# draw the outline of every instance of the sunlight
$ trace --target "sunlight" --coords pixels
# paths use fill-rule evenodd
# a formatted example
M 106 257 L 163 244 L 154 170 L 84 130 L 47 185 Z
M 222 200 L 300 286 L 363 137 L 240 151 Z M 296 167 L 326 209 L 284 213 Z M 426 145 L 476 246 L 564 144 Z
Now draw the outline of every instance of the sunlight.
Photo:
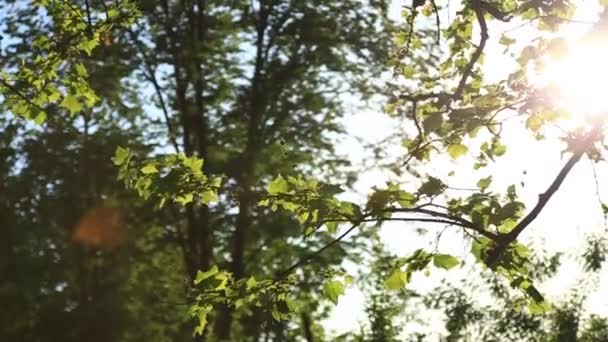
M 560 58 L 547 57 L 544 67 L 539 76 L 541 84 L 550 88 L 552 92 L 551 96 L 554 100 L 556 105 L 571 113 L 574 122 L 591 116 L 608 111 L 608 95 L 606 87 L 608 80 L 608 46 L 598 41 L 588 41 L 581 45 L 571 46 L 567 53 Z

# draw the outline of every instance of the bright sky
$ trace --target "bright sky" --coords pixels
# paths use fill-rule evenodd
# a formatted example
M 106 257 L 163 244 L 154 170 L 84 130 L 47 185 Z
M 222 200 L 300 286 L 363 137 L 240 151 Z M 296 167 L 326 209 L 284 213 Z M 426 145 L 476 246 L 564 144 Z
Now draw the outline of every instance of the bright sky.
M 595 165 L 600 184 L 597 189 L 590 160 L 583 159 L 574 168 L 560 189 L 537 219 L 520 237 L 525 241 L 533 241 L 542 246 L 549 252 L 570 251 L 570 255 L 579 255 L 586 235 L 592 232 L 601 232 L 605 227 L 597 196 L 597 192 L 604 201 L 608 201 L 608 179 L 602 177 L 608 170 L 605 165 Z M 528 134 L 521 134 L 521 123 L 514 122 L 504 127 L 505 141 L 509 148 L 507 154 L 493 166 L 479 172 L 471 173 L 472 160 L 471 156 L 452 161 L 447 158 L 435 158 L 433 162 L 434 174 L 447 176 L 448 171 L 456 170 L 456 175 L 449 178 L 451 187 L 474 188 L 478 178 L 493 175 L 492 187 L 499 192 L 511 184 L 525 183 L 525 187 L 518 190 L 529 210 L 536 202 L 538 194 L 543 192 L 558 173 L 565 161 L 561 155 L 559 142 L 552 138 L 539 142 Z M 586 113 L 608 110 L 608 101 L 603 93 L 606 88 L 602 83 L 608 81 L 608 48 L 597 44 L 590 48 L 578 49 L 578 53 L 567 56 L 564 60 L 550 63 L 538 82 L 557 82 L 563 95 L 559 103 L 575 113 Z M 363 310 L 365 299 L 360 290 L 353 286 L 347 290 L 325 325 L 329 329 L 339 333 L 355 330 L 366 319 Z M 346 122 L 347 131 L 370 142 L 378 141 L 394 128 L 394 123 L 376 107 L 354 113 Z M 404 223 L 386 224 L 381 234 L 385 244 L 393 252 L 399 255 L 407 255 L 416 249 L 425 246 L 434 247 L 434 232 L 423 238 L 414 233 L 415 226 Z M 563 26 L 559 34 L 573 43 L 596 22 L 600 7 L 593 1 L 579 1 L 574 23 Z M 556 300 L 580 281 L 578 264 L 571 259 L 563 265 L 557 277 L 540 287 L 550 300 Z M 487 79 L 498 80 L 508 73 L 514 64 L 513 58 L 503 53 L 504 47 L 495 40 L 490 41 L 486 51 L 485 70 Z M 490 37 L 500 37 L 500 33 L 506 32 L 523 44 L 529 43 L 536 35 L 532 27 L 515 23 L 500 23 L 489 26 Z M 587 305 L 589 312 L 598 313 L 608 312 L 608 296 L 599 295 L 608 291 L 608 272 L 600 274 L 598 294 L 590 296 Z M 463 256 L 468 255 L 469 247 L 463 245 L 459 231 L 455 228 L 444 234 L 439 246 L 442 251 Z M 383 187 L 388 179 L 388 174 L 377 170 L 370 170 L 360 175 L 361 179 L 356 186 L 356 192 L 364 194 L 373 186 Z M 414 278 L 411 288 L 423 291 L 431 289 L 445 279 L 445 272 L 437 271 L 427 278 L 422 275 Z M 343 150 L 356 160 L 363 150 L 351 141 L 343 145 Z M 459 6 L 456 1 L 451 1 L 450 13 L 444 13 L 442 22 L 447 23 Z M 462 271 L 451 271 L 447 279 L 452 281 L 468 276 Z M 401 3 L 411 2 L 395 0 L 392 7 L 393 17 L 397 18 Z M 440 323 L 439 317 L 429 316 L 430 322 Z M 579 121 L 578 114 L 573 114 L 573 121 Z M 355 273 L 356 267 L 348 267 Z M 458 170 L 468 170 L 459 174 Z

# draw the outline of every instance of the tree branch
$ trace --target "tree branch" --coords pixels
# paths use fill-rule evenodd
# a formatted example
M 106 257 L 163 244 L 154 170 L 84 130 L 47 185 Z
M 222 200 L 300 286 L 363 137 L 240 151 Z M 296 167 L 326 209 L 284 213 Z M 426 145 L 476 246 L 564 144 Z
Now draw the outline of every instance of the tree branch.
M 486 21 L 484 17 L 484 12 L 482 8 L 482 2 L 479 0 L 471 0 L 471 5 L 476 16 L 481 31 L 480 36 L 480 40 L 478 45 L 475 51 L 471 57 L 460 80 L 457 88 L 453 96 L 453 100 L 458 100 L 462 97 L 465 87 L 474 67 L 477 63 L 481 56 L 485 47 L 487 41 L 489 37 L 488 33 L 488 29 Z
M 491 268 L 495 267 L 502 253 L 505 251 L 509 244 L 516 240 L 519 235 L 533 222 L 559 188 L 573 167 L 589 149 L 598 138 L 600 134 L 602 125 L 597 125 L 594 129 L 582 138 L 575 150 L 570 158 L 544 193 L 540 194 L 537 203 L 530 213 L 523 218 L 511 232 L 501 235 L 496 245 L 488 254 L 486 258 L 486 264 Z
M 499 239 L 499 235 L 492 232 L 484 229 L 476 225 L 470 221 L 461 217 L 456 216 L 441 212 L 433 210 L 418 207 L 416 208 L 389 208 L 386 212 L 400 212 L 415 213 L 422 214 L 435 217 L 439 217 L 445 219 L 454 224 L 474 231 L 480 234 L 493 240 Z M 448 223 L 447 221 L 442 223 Z
M 437 27 L 436 32 L 437 36 L 436 37 L 436 42 L 439 47 L 441 40 L 441 30 L 439 12 L 438 7 L 435 1 L 436 0 L 431 0 L 431 2 L 435 16 L 436 24 Z
M 141 42 L 137 37 L 137 34 L 130 28 L 126 28 L 134 44 L 141 54 L 145 69 L 145 76 L 151 84 L 152 84 L 159 102 L 165 121 L 167 128 L 168 137 L 176 152 L 180 152 L 179 146 L 176 139 L 176 133 L 174 128 L 171 123 L 168 109 L 163 96 L 161 87 L 156 77 L 154 68 Z
M 291 272 L 307 263 L 311 260 L 319 255 L 324 251 L 343 240 L 347 236 L 355 229 L 359 226 L 359 223 L 355 223 L 348 229 L 343 233 L 335 239 L 325 245 L 314 252 L 313 252 L 302 258 L 295 263 L 289 267 L 278 273 L 274 280 L 279 280 L 285 277 L 291 273 Z

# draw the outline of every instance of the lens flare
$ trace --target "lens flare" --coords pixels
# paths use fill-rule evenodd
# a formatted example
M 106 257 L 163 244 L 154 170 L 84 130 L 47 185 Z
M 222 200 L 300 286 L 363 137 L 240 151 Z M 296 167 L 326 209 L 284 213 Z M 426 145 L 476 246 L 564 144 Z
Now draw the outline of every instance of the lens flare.
M 551 96 L 555 105 L 568 111 L 573 118 L 589 117 L 608 112 L 608 93 L 606 85 L 608 81 L 608 44 L 602 44 L 598 42 L 587 42 L 586 44 L 572 47 L 563 57 L 554 59 L 548 57 L 540 74 L 540 82 L 551 89 Z
M 75 242 L 83 245 L 101 249 L 113 249 L 123 244 L 126 239 L 126 229 L 121 211 L 115 208 L 103 206 L 99 206 L 91 209 L 85 213 L 79 223 L 74 230 L 72 238 Z

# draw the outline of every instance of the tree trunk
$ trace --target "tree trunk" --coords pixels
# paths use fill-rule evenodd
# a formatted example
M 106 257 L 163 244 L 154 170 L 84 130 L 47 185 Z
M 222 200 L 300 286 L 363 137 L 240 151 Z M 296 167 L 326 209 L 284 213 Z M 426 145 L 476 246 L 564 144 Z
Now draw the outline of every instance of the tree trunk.
M 314 336 L 312 330 L 312 326 L 309 314 L 305 312 L 302 312 L 301 316 L 303 333 L 305 338 L 307 342 L 314 342 Z

